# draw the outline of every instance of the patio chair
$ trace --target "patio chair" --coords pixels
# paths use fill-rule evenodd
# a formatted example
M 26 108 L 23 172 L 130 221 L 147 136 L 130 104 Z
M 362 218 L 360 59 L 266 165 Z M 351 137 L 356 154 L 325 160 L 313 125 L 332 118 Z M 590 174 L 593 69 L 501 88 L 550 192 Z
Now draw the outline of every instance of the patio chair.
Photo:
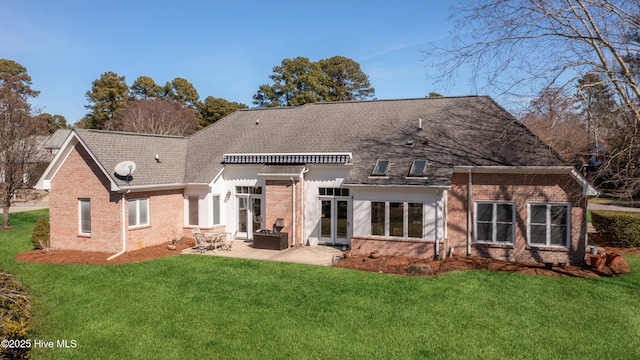
M 218 240 L 218 241 L 221 245 L 221 250 L 226 251 L 231 251 L 231 250 L 233 243 L 233 239 L 225 233 L 223 233 Z
M 195 244 L 194 248 L 202 253 L 206 251 L 210 245 L 210 242 L 206 240 L 205 234 L 201 232 L 199 228 L 193 228 L 192 231 L 195 240 Z

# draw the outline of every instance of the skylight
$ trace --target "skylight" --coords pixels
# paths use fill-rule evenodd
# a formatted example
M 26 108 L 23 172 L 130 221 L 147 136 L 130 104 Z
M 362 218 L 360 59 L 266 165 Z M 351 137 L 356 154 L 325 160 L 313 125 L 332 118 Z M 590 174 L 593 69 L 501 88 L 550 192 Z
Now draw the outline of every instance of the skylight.
M 377 160 L 376 164 L 371 174 L 373 176 L 385 176 L 388 170 L 390 164 L 389 160 Z
M 428 160 L 414 160 L 411 167 L 409 174 L 409 177 L 417 177 L 424 176 L 424 173 L 426 169 L 427 161 Z

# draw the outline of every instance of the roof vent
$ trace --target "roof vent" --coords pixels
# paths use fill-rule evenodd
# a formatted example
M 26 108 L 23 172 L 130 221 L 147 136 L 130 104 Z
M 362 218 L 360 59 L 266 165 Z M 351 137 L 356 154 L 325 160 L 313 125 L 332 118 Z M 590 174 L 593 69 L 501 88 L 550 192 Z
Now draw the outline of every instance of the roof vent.
M 407 147 L 413 147 L 414 145 L 414 141 L 412 140 L 408 140 L 405 145 Z
M 422 130 L 423 126 L 422 128 L 422 120 L 423 119 L 419 118 L 418 127 L 419 130 Z

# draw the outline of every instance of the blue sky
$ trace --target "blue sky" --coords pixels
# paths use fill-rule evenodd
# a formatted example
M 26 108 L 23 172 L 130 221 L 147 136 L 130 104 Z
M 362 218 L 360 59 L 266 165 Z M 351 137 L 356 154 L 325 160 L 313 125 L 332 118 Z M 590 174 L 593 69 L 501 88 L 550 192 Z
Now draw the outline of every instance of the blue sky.
M 444 92 L 426 76 L 435 74 L 425 63 L 422 52 L 431 44 L 448 45 L 452 24 L 448 21 L 449 7 L 456 1 L 299 1 L 168 1 L 162 0 L 150 1 L 120 0 L 100 1 L 0 0 L 0 57 L 14 60 L 26 67 L 33 80 L 32 87 L 42 92 L 31 104 L 43 112 L 63 115 L 71 125 L 84 116 L 88 103 L 85 94 L 102 73 L 112 70 L 125 78 L 129 86 L 140 76 L 150 76 L 160 85 L 179 76 L 192 82 L 201 97 L 212 96 L 253 106 L 251 101 L 260 84 L 269 83 L 273 67 L 280 64 L 283 59 L 303 56 L 315 61 L 339 55 L 356 60 L 369 77 L 379 99 L 423 97 L 433 90 L 448 95 L 467 95 L 473 92 L 465 81 L 457 81 L 458 85 Z

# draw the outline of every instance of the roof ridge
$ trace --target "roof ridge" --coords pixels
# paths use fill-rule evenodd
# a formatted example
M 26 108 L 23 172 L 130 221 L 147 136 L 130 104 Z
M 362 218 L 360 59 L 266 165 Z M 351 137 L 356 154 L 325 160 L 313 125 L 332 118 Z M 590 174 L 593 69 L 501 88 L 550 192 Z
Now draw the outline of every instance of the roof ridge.
M 140 133 L 120 131 L 101 130 L 97 129 L 73 129 L 73 131 L 102 133 L 105 134 L 122 135 L 133 136 L 156 137 L 162 138 L 181 139 L 185 139 L 188 137 L 176 135 L 155 134 L 149 133 Z

